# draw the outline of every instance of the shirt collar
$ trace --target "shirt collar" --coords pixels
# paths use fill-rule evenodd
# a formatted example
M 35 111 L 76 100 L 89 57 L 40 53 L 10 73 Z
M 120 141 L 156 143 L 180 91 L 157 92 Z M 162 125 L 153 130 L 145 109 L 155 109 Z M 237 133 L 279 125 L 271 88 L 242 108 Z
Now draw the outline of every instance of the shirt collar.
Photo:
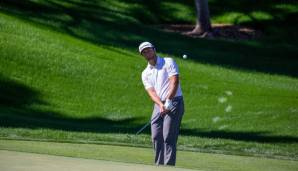
M 148 61 L 148 66 L 150 69 L 157 68 L 159 67 L 157 66 L 159 66 L 161 62 L 161 58 L 158 56 L 157 55 L 156 65 L 155 66 L 151 65 Z

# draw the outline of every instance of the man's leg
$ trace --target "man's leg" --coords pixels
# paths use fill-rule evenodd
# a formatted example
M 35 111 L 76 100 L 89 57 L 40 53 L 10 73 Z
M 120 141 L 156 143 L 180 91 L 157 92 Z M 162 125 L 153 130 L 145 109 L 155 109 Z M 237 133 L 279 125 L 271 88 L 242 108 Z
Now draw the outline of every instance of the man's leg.
M 164 155 L 165 159 L 164 160 L 164 164 L 169 165 L 175 165 L 176 161 L 176 146 L 178 138 L 180 125 L 181 121 L 184 111 L 184 106 L 183 99 L 181 99 L 177 101 L 176 109 L 172 112 L 168 114 L 164 117 L 163 133 L 165 153 Z
M 151 119 L 154 119 L 152 120 L 151 121 L 151 129 L 152 141 L 155 154 L 155 164 L 158 165 L 163 165 L 164 163 L 164 148 L 163 129 L 163 118 L 157 115 L 160 115 L 160 110 L 158 106 L 159 105 L 154 105 L 154 108 Z

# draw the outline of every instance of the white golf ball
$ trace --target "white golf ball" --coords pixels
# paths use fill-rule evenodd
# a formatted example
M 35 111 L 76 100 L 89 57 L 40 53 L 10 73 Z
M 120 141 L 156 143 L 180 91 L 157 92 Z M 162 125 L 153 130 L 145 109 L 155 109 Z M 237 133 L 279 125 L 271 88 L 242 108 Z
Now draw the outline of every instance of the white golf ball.
M 183 59 L 187 59 L 187 55 L 185 54 L 181 57 L 183 57 Z

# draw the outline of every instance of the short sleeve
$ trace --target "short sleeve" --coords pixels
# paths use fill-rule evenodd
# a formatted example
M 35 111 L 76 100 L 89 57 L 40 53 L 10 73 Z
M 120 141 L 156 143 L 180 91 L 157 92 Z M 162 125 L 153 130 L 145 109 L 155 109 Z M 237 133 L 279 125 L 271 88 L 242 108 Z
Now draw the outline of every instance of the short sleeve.
M 152 85 L 148 76 L 144 71 L 142 74 L 142 81 L 144 86 L 146 90 L 154 86 Z
M 178 67 L 174 60 L 171 58 L 167 58 L 166 65 L 166 67 L 168 74 L 169 77 L 176 75 L 180 74 L 179 73 Z

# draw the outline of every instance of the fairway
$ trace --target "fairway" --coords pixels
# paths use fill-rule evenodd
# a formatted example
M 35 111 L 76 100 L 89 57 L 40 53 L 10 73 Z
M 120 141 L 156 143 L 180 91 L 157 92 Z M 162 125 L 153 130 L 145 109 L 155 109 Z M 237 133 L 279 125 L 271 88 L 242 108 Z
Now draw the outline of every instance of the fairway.
M 27 153 L 21 152 L 6 151 L 0 150 L 0 170 L 5 171 L 24 171 L 28 170 L 33 171 L 54 171 L 52 170 L 67 171 L 69 170 L 74 171 L 80 171 L 84 170 L 93 171 L 130 171 L 134 170 L 143 171 L 149 171 L 153 170 L 158 171 L 190 171 L 192 170 L 179 168 L 161 167 L 153 166 L 138 164 L 133 164 L 107 161 L 99 160 L 83 159 L 67 157 L 55 156 L 40 154 Z

